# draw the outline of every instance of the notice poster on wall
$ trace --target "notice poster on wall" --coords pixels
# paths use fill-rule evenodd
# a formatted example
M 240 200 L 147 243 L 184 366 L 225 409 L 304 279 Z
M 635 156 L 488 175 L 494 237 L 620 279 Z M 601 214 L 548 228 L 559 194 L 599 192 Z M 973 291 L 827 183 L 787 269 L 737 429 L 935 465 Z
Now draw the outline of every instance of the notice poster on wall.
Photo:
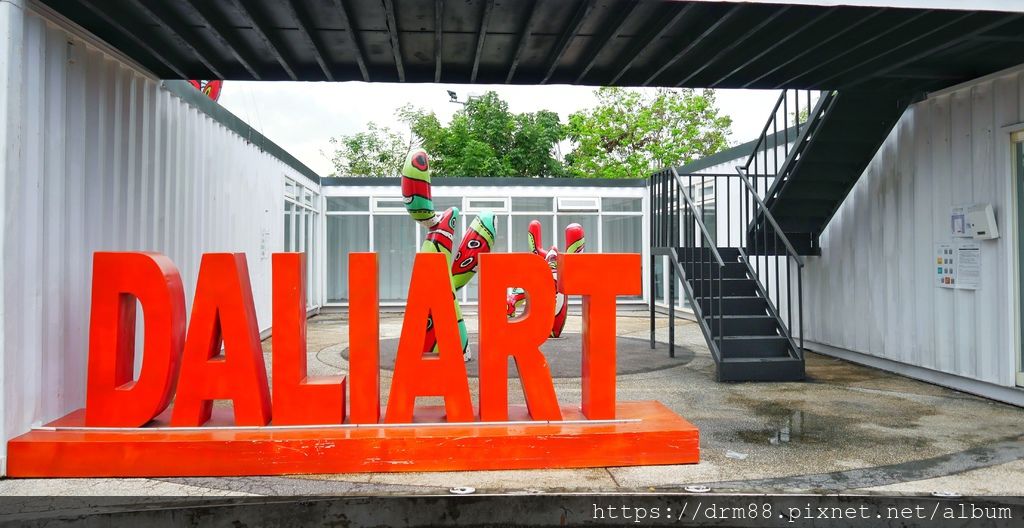
M 966 207 L 962 206 L 956 206 L 951 209 L 950 222 L 951 236 L 955 238 L 969 238 L 971 235 L 967 232 L 966 217 Z
M 957 253 L 955 258 L 956 266 L 957 288 L 975 290 L 980 287 L 981 277 L 981 248 L 980 244 L 974 243 L 963 243 L 957 247 Z
M 936 272 L 935 278 L 937 287 L 948 288 L 955 288 L 957 271 L 955 263 L 956 255 L 954 248 L 951 244 L 935 244 L 935 251 L 934 268 Z
M 981 245 L 973 242 L 963 242 L 958 244 L 936 244 L 933 265 L 936 286 L 943 288 L 971 290 L 979 290 L 981 283 Z

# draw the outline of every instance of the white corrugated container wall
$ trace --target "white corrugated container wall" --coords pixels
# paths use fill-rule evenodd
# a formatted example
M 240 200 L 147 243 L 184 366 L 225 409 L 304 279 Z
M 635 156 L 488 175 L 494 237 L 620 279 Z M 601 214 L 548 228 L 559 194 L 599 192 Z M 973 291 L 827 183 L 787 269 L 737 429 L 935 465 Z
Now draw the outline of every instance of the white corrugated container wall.
M 909 107 L 821 236 L 822 257 L 809 259 L 806 276 L 807 338 L 825 345 L 1003 387 L 1013 387 L 1016 368 L 1015 246 L 1016 230 L 1009 133 L 1001 128 L 1024 121 L 1024 73 L 1017 69 L 936 94 Z M 934 244 L 952 242 L 949 219 L 952 206 L 989 202 L 994 208 L 1001 238 L 982 242 L 982 285 L 977 291 L 945 289 L 935 286 Z
M 4 331 L 2 440 L 27 431 L 31 424 L 51 420 L 84 405 L 92 255 L 96 251 L 154 251 L 168 255 L 178 266 L 190 309 L 201 256 L 204 252 L 242 252 L 246 253 L 260 330 L 269 328 L 271 320 L 270 252 L 282 250 L 284 177 L 312 184 L 307 178 L 163 88 L 160 82 L 40 15 L 29 11 L 24 16 L 24 43 L 22 67 L 20 176 L 5 181 Z M 261 251 L 263 232 L 269 233 L 267 251 Z

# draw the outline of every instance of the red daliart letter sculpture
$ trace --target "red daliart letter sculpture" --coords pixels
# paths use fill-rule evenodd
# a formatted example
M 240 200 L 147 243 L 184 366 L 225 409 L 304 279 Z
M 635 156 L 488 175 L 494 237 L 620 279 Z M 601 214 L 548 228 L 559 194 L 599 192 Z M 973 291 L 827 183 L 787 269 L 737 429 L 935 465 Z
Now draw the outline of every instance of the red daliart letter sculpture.
M 244 253 L 209 253 L 202 258 L 181 367 L 181 383 L 174 403 L 171 426 L 201 426 L 211 418 L 212 400 L 229 399 L 233 401 L 235 425 L 258 426 L 268 425 L 271 417 L 271 404 L 246 260 Z M 225 350 L 221 356 L 222 342 Z
M 444 396 L 447 422 L 467 422 L 475 420 L 464 361 L 461 355 L 462 348 L 455 307 L 450 289 L 439 285 L 450 284 L 448 263 L 444 255 L 437 253 L 418 253 L 415 258 L 404 319 L 385 419 L 389 423 L 405 423 L 412 422 L 416 396 Z M 429 315 L 432 319 L 438 347 L 437 354 L 424 354 L 423 345 L 426 329 L 422 323 Z
M 582 411 L 588 419 L 614 419 L 616 406 L 615 389 L 616 343 L 616 296 L 640 294 L 642 289 L 641 278 L 641 262 L 639 254 L 602 254 L 592 255 L 564 254 L 559 257 L 558 267 L 559 271 L 558 288 L 562 294 L 578 294 L 583 296 L 582 394 Z
M 180 277 L 173 263 L 165 256 L 152 253 L 98 253 L 94 254 L 85 425 L 92 427 L 141 427 L 168 407 L 174 389 L 185 331 L 184 293 Z M 134 380 L 136 301 L 142 304 L 145 325 L 143 359 L 139 378 Z
M 306 323 L 306 274 L 305 257 L 303 253 L 279 253 L 272 256 L 273 305 L 273 337 L 272 346 L 273 390 L 272 394 L 273 412 L 273 424 L 278 425 L 338 424 L 345 422 L 345 390 L 346 380 L 344 376 L 307 377 Z
M 379 327 L 378 263 L 376 253 L 349 253 L 349 358 L 350 422 L 356 424 L 376 424 L 380 420 Z
M 521 379 L 530 416 L 535 420 L 561 420 L 561 414 L 546 359 L 540 349 L 550 333 L 555 309 L 555 290 L 550 271 L 544 260 L 530 254 L 483 254 L 481 258 L 479 305 L 480 347 L 480 416 L 483 421 L 508 421 L 508 357 L 513 356 Z M 508 319 L 504 307 L 507 289 L 513 285 L 522 288 L 528 297 L 524 314 L 520 317 Z

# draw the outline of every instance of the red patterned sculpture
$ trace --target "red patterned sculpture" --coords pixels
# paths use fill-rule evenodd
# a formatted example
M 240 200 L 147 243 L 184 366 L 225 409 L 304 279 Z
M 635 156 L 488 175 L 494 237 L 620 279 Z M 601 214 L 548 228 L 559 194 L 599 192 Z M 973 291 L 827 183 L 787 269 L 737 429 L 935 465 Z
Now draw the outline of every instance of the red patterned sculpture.
M 553 279 L 557 284 L 558 278 L 558 262 L 559 250 L 555 245 L 545 252 L 542 248 L 542 229 L 539 221 L 535 220 L 529 224 L 527 233 L 529 250 L 534 254 L 545 259 L 552 273 Z M 583 252 L 585 247 L 585 235 L 583 227 L 579 224 L 573 223 L 565 228 L 565 252 L 569 254 Z M 550 337 L 559 338 L 567 320 L 567 307 L 566 296 L 560 292 L 555 293 L 555 317 L 552 327 Z M 513 288 L 508 294 L 506 299 L 507 317 L 513 317 L 524 312 L 527 301 L 525 291 L 521 288 Z
M 219 97 L 222 90 L 223 80 L 210 80 L 206 81 L 196 80 L 189 80 L 188 82 L 198 90 L 202 92 L 215 102 L 219 100 Z

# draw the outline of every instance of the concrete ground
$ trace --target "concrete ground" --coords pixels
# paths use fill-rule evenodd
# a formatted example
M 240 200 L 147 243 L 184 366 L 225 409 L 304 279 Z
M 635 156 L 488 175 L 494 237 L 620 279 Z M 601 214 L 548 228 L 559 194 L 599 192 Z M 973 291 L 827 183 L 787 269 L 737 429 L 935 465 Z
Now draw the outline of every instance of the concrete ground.
M 677 319 L 678 360 L 664 362 L 665 346 L 648 352 L 657 368 L 618 376 L 618 397 L 622 400 L 659 400 L 700 428 L 702 461 L 697 465 L 622 467 L 596 469 L 376 474 L 342 474 L 275 477 L 207 478 L 1 480 L 0 495 L 148 495 L 437 494 L 457 486 L 475 487 L 479 493 L 612 492 L 680 492 L 690 485 L 706 485 L 715 491 L 772 492 L 850 492 L 996 494 L 1024 495 L 1024 410 L 812 353 L 807 354 L 807 381 L 799 383 L 715 383 L 713 360 L 695 323 Z M 308 325 L 309 365 L 312 374 L 345 373 L 346 314 L 333 312 L 312 318 Z M 622 311 L 618 320 L 618 332 L 621 337 L 648 337 L 647 313 Z M 557 376 L 554 382 L 561 403 L 580 401 L 580 379 Z M 381 318 L 382 340 L 399 336 L 401 315 L 384 313 Z M 569 318 L 566 334 L 579 333 L 581 322 L 577 314 Z M 667 317 L 658 320 L 657 339 L 667 342 Z M 510 381 L 511 401 L 523 401 L 518 384 Z M 382 394 L 387 395 L 391 372 L 382 370 Z M 269 366 L 272 340 L 263 343 Z M 466 318 L 471 332 L 476 330 L 476 318 Z M 470 379 L 471 388 L 476 395 L 477 379 Z

